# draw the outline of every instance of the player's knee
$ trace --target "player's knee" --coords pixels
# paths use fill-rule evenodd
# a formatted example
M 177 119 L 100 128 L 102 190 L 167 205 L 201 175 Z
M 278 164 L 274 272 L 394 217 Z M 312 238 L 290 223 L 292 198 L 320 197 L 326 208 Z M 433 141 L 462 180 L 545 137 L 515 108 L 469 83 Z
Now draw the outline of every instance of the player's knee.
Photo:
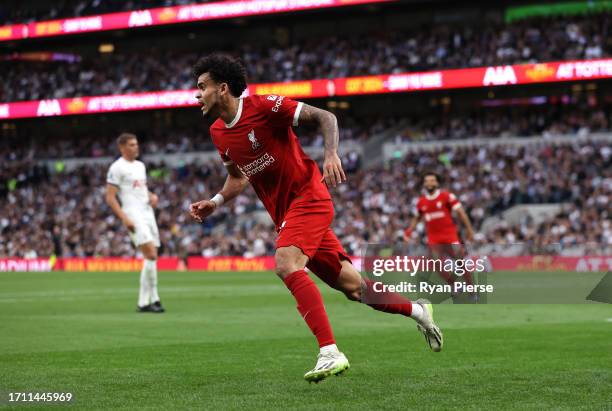
M 300 264 L 299 258 L 297 258 L 291 250 L 284 248 L 280 248 L 276 250 L 275 259 L 275 270 L 277 275 L 282 279 L 286 278 L 288 276 L 292 273 L 303 268 Z
M 356 301 L 361 301 L 362 291 L 361 286 L 359 285 L 351 285 L 343 290 L 343 291 L 345 295 L 349 300 Z
M 147 243 L 147 244 L 142 247 L 141 250 L 145 259 L 152 260 L 156 260 L 158 256 L 157 252 L 157 248 L 152 244 Z
M 361 301 L 362 297 L 362 280 L 361 276 L 354 268 L 349 262 L 342 262 L 342 269 L 339 276 L 339 280 L 337 288 L 341 290 L 349 300 L 356 301 Z
M 286 278 L 288 276 L 299 269 L 296 265 L 291 263 L 289 260 L 281 258 L 276 258 L 275 260 L 276 266 L 275 270 L 277 275 L 282 279 Z

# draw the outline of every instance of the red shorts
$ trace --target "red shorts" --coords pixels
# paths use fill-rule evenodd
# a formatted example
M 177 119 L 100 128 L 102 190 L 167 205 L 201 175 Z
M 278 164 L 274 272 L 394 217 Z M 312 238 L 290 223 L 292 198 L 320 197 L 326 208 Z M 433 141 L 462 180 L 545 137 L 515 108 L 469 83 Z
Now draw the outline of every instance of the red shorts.
M 430 244 L 428 245 L 430 257 L 441 258 L 464 258 L 466 254 L 465 248 L 462 243 L 456 242 L 458 243 L 434 244 Z
M 299 247 L 309 259 L 307 267 L 329 285 L 334 286 L 341 270 L 341 262 L 344 260 L 351 261 L 340 242 L 330 227 L 334 216 L 333 204 L 331 200 L 301 202 L 291 205 L 281 225 L 277 228 L 278 236 L 276 243 L 276 248 L 291 246 Z

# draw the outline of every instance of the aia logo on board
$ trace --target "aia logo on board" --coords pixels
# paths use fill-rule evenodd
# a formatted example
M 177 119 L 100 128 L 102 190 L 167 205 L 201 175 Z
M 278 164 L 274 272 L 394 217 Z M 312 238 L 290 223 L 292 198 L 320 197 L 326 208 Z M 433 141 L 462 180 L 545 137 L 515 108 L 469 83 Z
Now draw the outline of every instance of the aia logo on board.
M 59 101 L 56 99 L 52 99 L 50 100 L 43 100 L 39 102 L 37 110 L 37 116 L 50 116 L 61 115 L 62 113 L 61 107 Z
M 128 25 L 130 27 L 137 27 L 151 25 L 153 24 L 153 20 L 151 15 L 148 10 L 143 10 L 141 11 L 135 11 L 130 14 Z
M 483 86 L 497 85 L 516 84 L 517 82 L 516 74 L 512 66 L 499 66 L 495 67 L 487 67 L 484 77 L 483 82 Z

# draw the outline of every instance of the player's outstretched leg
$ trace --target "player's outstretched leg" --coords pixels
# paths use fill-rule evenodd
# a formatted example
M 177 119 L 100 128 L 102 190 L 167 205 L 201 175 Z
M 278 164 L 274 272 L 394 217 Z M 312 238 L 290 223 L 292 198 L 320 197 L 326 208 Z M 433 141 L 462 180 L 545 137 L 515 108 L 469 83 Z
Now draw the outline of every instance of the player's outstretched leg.
M 285 284 L 296 300 L 298 310 L 316 338 L 318 342 L 320 350 L 315 368 L 305 374 L 304 378 L 310 382 L 318 382 L 332 375 L 339 375 L 350 367 L 345 355 L 338 350 L 320 292 L 316 285 L 303 268 L 308 258 L 295 246 L 277 248 L 276 257 L 276 267 L 277 275 L 282 278 Z
M 368 305 L 374 309 L 383 312 L 402 315 L 413 318 L 417 323 L 417 329 L 424 334 L 431 349 L 436 352 L 442 351 L 443 343 L 443 334 L 433 320 L 433 306 L 429 301 L 422 299 L 413 302 L 397 293 L 387 292 L 381 293 L 375 291 L 373 286 L 374 282 L 367 279 L 363 279 L 359 273 L 349 261 L 342 261 L 342 267 L 339 275 L 337 279 L 337 284 L 336 288 L 344 292 L 349 299 L 359 301 Z

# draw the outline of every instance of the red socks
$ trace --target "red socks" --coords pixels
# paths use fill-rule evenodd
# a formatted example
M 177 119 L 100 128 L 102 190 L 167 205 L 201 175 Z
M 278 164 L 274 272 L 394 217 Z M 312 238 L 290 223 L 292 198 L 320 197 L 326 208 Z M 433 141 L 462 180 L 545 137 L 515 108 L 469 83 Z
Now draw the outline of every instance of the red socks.
M 297 302 L 297 308 L 305 321 L 317 339 L 320 348 L 321 347 L 335 343 L 332 329 L 327 316 L 320 292 L 313 280 L 308 275 L 305 270 L 298 270 L 289 275 L 283 280 L 288 289 L 290 290 Z
M 390 292 L 375 292 L 373 288 L 374 281 L 368 279 L 364 279 L 365 285 L 364 289 L 362 291 L 362 300 L 369 306 L 376 310 L 388 313 L 399 314 L 409 317 L 412 312 L 412 302 L 398 293 Z

